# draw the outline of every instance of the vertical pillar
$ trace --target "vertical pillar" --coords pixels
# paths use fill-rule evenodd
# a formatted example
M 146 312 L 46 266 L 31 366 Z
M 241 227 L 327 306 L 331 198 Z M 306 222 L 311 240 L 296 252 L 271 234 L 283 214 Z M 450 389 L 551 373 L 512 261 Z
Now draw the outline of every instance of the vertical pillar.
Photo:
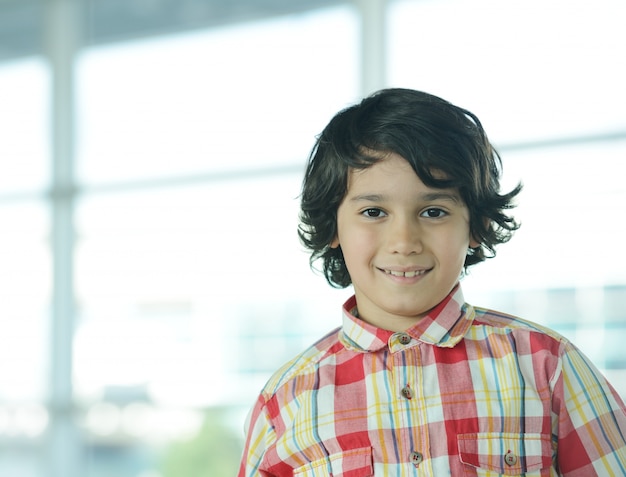
M 53 276 L 49 382 L 49 396 L 50 422 L 46 444 L 47 452 L 46 472 L 51 477 L 80 477 L 86 474 L 81 470 L 81 441 L 76 424 L 74 410 L 72 372 L 73 364 L 72 355 L 75 306 L 73 277 L 74 235 L 73 212 L 75 190 L 74 175 L 75 115 L 75 95 L 74 72 L 76 55 L 79 48 L 80 14 L 80 0 L 47 0 L 44 21 L 44 45 L 49 62 L 51 77 L 51 120 L 52 180 L 51 189 L 52 225 L 51 240 L 53 264 Z
M 356 3 L 361 14 L 361 37 L 360 41 L 361 49 L 361 95 L 365 96 L 387 86 L 387 54 L 386 50 L 387 40 L 387 12 L 388 4 L 387 0 L 357 0 Z

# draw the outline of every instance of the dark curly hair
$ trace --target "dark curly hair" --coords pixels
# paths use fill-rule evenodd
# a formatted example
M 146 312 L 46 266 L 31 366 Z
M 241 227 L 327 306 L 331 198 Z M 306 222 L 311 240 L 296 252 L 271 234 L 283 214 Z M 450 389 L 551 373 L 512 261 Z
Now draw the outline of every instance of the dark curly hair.
M 337 210 L 347 192 L 348 174 L 351 169 L 364 169 L 378 162 L 385 153 L 393 152 L 407 160 L 425 185 L 436 188 L 456 188 L 470 211 L 470 235 L 481 245 L 468 251 L 464 265 L 465 271 L 470 266 L 495 256 L 495 246 L 508 241 L 520 225 L 504 211 L 513 207 L 512 201 L 522 188 L 520 183 L 509 193 L 500 195 L 501 158 L 490 143 L 480 122 L 475 115 L 440 98 L 423 92 L 407 89 L 394 88 L 379 91 L 360 102 L 339 112 L 320 134 L 309 158 L 302 187 L 299 233 L 300 240 L 311 253 L 310 262 L 312 266 L 320 258 L 323 262 L 323 271 L 327 280 L 334 288 L 345 288 L 352 282 L 345 264 L 341 247 L 330 247 L 337 234 Z

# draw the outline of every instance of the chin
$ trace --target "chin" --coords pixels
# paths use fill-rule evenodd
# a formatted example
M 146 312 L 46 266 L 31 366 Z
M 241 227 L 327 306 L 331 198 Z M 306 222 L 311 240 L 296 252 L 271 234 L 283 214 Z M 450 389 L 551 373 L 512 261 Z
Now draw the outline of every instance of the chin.
M 421 307 L 406 307 L 400 308 L 396 307 L 395 309 L 390 309 L 389 313 L 400 318 L 413 319 L 417 319 L 421 318 L 426 315 L 431 308 L 425 309 Z

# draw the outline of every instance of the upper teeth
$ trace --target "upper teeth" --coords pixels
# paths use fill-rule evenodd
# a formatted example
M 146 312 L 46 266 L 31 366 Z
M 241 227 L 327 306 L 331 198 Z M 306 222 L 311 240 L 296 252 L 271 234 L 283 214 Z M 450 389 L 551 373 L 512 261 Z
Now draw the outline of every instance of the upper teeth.
M 385 273 L 390 274 L 394 276 L 401 277 L 409 277 L 407 278 L 414 277 L 419 275 L 423 275 L 426 271 L 427 270 L 421 270 L 409 271 L 405 272 L 389 270 L 385 270 Z

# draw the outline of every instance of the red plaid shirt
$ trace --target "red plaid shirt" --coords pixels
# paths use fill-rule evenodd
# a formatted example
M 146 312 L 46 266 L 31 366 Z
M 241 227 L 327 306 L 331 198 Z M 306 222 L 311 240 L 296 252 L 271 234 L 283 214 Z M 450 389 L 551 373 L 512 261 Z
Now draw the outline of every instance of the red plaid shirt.
M 267 476 L 285 477 L 452 476 L 496 476 L 500 475 L 551 476 L 626 476 L 626 406 L 596 368 L 564 337 L 530 322 L 466 304 L 459 286 L 437 308 L 406 332 L 390 332 L 372 326 L 356 318 L 354 296 L 344 306 L 343 325 L 277 371 L 262 391 L 247 421 L 247 439 L 238 477 Z

